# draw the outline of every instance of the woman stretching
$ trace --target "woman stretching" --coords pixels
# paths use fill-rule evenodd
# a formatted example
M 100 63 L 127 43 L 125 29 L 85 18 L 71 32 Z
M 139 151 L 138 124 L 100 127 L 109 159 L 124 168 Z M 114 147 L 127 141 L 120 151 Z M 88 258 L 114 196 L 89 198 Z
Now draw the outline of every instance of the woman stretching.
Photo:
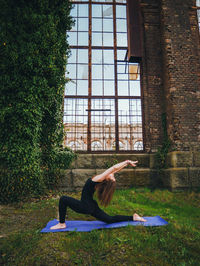
M 89 214 L 99 220 L 109 223 L 119 222 L 126 221 L 138 221 L 145 222 L 147 221 L 138 215 L 139 214 L 134 213 L 133 216 L 126 216 L 122 215 L 110 216 L 100 209 L 97 203 L 93 198 L 93 195 L 95 191 L 100 202 L 102 206 L 107 206 L 110 202 L 114 193 L 116 185 L 116 181 L 113 175 L 118 172 L 125 167 L 130 164 L 131 166 L 135 167 L 138 161 L 125 160 L 127 161 L 122 162 L 111 167 L 101 174 L 100 174 L 88 179 L 85 184 L 82 191 L 81 199 L 80 201 L 76 199 L 66 196 L 61 196 L 59 203 L 59 223 L 56 225 L 51 227 L 50 229 L 61 229 L 66 228 L 65 219 L 67 207 L 69 207 L 73 210 L 79 213 L 85 214 Z

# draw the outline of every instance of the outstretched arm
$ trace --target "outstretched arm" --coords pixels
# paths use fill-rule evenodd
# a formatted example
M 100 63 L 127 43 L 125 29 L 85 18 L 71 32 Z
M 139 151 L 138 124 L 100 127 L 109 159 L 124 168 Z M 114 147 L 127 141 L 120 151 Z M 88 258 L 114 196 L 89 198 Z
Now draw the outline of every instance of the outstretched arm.
M 135 161 L 127 160 L 125 161 L 124 161 L 115 165 L 108 169 L 104 172 L 101 174 L 94 177 L 93 178 L 92 180 L 95 182 L 101 182 L 106 179 L 108 178 L 108 176 L 117 172 L 118 172 L 128 165 L 130 164 L 131 165 L 134 167 L 135 167 L 138 161 Z
M 136 164 L 139 162 L 137 161 L 126 160 L 126 161 L 120 163 L 113 166 L 114 167 L 114 171 L 113 174 L 120 171 L 121 170 L 125 167 L 129 165 L 129 164 L 133 166 L 134 167 L 136 167 Z

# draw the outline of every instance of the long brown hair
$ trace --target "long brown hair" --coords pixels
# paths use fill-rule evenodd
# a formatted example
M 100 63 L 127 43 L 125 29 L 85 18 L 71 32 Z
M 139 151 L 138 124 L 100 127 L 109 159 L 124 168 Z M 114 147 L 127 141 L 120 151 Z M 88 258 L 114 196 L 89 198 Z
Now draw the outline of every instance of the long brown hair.
M 106 206 L 104 207 L 108 206 L 112 199 L 114 191 L 115 191 L 116 186 L 116 182 L 111 180 L 105 180 L 95 185 L 97 197 L 101 205 Z

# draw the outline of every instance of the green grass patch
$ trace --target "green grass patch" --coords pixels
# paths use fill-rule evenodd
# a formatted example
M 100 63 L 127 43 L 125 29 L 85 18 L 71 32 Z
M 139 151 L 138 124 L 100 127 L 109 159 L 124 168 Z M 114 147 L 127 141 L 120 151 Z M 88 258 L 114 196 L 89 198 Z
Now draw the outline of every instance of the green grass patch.
M 7 265 L 103 265 L 150 265 L 199 265 L 200 243 L 200 192 L 179 192 L 173 193 L 166 190 L 156 190 L 151 192 L 148 188 L 142 189 L 117 190 L 110 206 L 105 209 L 109 214 L 121 214 L 130 215 L 137 211 L 139 215 L 152 216 L 158 215 L 168 221 L 169 225 L 161 227 L 128 226 L 123 228 L 96 230 L 89 232 L 68 232 L 41 234 L 40 231 L 46 224 L 50 220 L 57 218 L 58 214 L 57 209 L 60 193 L 43 199 L 20 203 L 0 206 L 0 265 Z M 70 220 L 93 220 L 94 218 L 90 216 L 76 213 L 70 210 L 68 215 Z M 80 198 L 80 193 L 70 193 L 72 197 Z

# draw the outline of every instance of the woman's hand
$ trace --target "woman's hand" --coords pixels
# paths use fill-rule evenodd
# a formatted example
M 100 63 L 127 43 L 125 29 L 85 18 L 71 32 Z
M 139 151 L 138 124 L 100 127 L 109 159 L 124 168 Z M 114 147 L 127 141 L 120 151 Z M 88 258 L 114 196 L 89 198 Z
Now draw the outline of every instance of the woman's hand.
M 126 161 L 128 166 L 129 164 L 134 167 L 138 166 L 136 165 L 138 162 L 139 161 L 134 161 L 128 160 Z

